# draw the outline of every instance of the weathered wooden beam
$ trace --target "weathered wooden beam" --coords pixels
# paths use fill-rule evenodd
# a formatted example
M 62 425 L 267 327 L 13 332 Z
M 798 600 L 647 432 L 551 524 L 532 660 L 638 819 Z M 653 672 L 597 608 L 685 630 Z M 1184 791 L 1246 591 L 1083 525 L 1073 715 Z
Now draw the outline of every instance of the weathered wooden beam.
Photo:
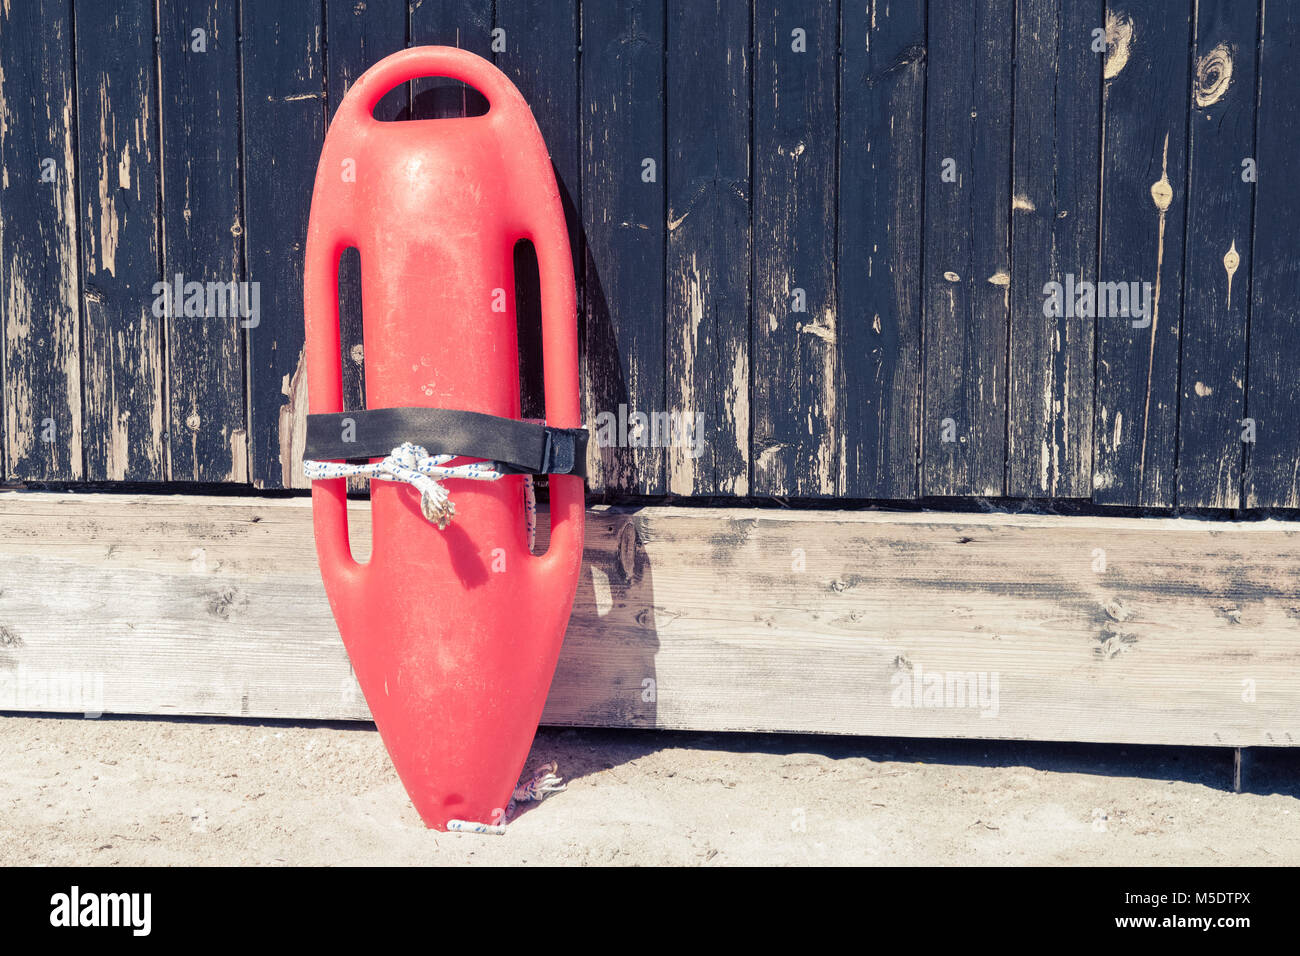
M 1096 503 L 1163 507 L 1175 504 L 1178 441 L 1179 390 L 1187 166 L 1187 138 L 1192 4 L 1181 0 L 1108 0 L 1106 10 L 1101 178 L 1100 283 L 1127 283 L 1142 296 L 1143 309 L 1118 316 L 1112 304 L 1120 293 L 1093 304 L 1097 317 L 1093 498 Z
M 0 42 L 0 328 L 3 332 L 3 435 L 5 475 L 22 480 L 77 480 L 83 477 L 80 305 L 82 294 L 78 244 L 80 204 L 77 185 L 75 112 L 77 96 L 72 15 L 70 4 L 44 0 L 40 3 L 0 4 L 0 31 L 6 37 L 23 37 L 23 42 Z
M 840 389 L 839 425 L 844 446 L 839 493 L 851 497 L 900 499 L 917 496 L 921 373 L 920 275 L 922 175 L 926 65 L 926 25 L 924 5 L 842 4 L 839 112 L 838 229 L 836 276 L 839 286 L 838 328 Z
M 158 67 L 161 108 L 161 210 L 163 281 L 171 284 L 180 273 L 183 283 L 230 283 L 242 280 L 243 215 L 240 204 L 239 63 L 236 4 L 231 0 L 187 0 L 158 5 Z M 167 366 L 166 435 L 168 474 L 173 481 L 246 483 L 248 472 L 243 325 L 248 320 L 227 301 L 213 314 L 188 308 L 166 310 L 165 335 Z M 252 304 L 251 290 L 239 293 L 241 306 Z
M 544 720 L 550 724 L 1251 746 L 1293 745 L 1300 737 L 1300 525 L 1276 521 L 1233 523 L 1188 520 L 740 509 L 599 507 L 588 511 L 586 562 L 565 647 Z M 0 709 L 347 719 L 368 717 L 320 585 L 306 499 L 0 493 Z M 368 539 L 368 508 L 359 502 L 351 519 L 358 542 Z M 102 700 L 54 699 L 68 686 L 102 690 Z M 958 679 L 975 698 L 957 699 Z
M 107 4 L 76 0 L 75 5 L 78 172 L 81 205 L 80 244 L 82 263 L 82 405 L 85 478 L 92 480 L 156 481 L 167 478 L 164 325 L 153 315 L 154 287 L 161 272 L 159 115 L 155 47 L 155 4 L 144 0 Z M 207 120 L 219 128 L 226 119 L 209 116 Z M 28 347 L 42 348 L 39 338 Z
M 838 302 L 836 296 L 837 196 L 835 131 L 838 112 L 838 3 L 795 6 L 762 0 L 753 9 L 752 253 L 751 376 L 751 486 L 757 494 L 808 497 L 833 496 L 840 485 Z
M 999 496 L 1005 492 L 1010 258 L 1012 107 L 1014 5 L 1008 0 L 981 0 L 975 5 L 955 0 L 929 2 L 922 261 L 923 412 L 921 426 L 921 493 L 939 496 Z
M 1192 72 L 1193 91 L 1188 132 L 1188 190 L 1178 440 L 1178 503 L 1184 507 L 1240 507 L 1247 372 L 1254 184 L 1241 162 L 1254 155 L 1257 84 L 1255 53 L 1259 10 L 1254 5 L 1218 0 L 1200 0 L 1195 7 L 1195 55 Z
M 669 1 L 665 70 L 667 105 L 667 209 L 665 322 L 666 408 L 681 427 L 667 454 L 668 489 L 675 495 L 747 494 L 749 485 L 749 344 L 752 193 L 750 183 L 751 81 L 751 11 L 747 7 L 718 0 L 711 3 Z M 707 98 L 698 94 L 703 88 L 713 91 Z
M 324 138 L 326 112 L 323 67 L 321 6 L 310 4 L 279 5 L 242 3 L 240 10 L 242 152 L 245 276 L 259 288 L 259 312 L 255 325 L 250 317 L 246 333 L 249 419 L 249 477 L 257 488 L 307 487 L 301 471 L 301 452 L 305 440 L 306 392 L 302 290 L 304 251 L 317 158 Z
M 663 0 L 640 0 L 631 4 L 581 4 L 581 166 L 584 260 L 585 420 L 603 431 L 588 446 L 589 487 L 596 490 L 650 494 L 665 493 L 665 452 L 661 443 L 650 443 L 649 415 L 666 410 L 664 384 L 665 168 L 664 64 L 665 14 Z
M 1010 309 L 1007 441 L 1007 494 L 1015 496 L 1088 498 L 1092 492 L 1093 418 L 1096 320 L 1089 316 L 1045 314 L 1044 284 L 1051 282 L 1067 283 L 1071 274 L 1080 282 L 1095 283 L 1098 256 L 1100 112 L 1103 61 L 1094 50 L 1093 29 L 1103 22 L 1101 0 L 1062 4 L 1054 0 L 1018 0 L 1015 13 L 1015 55 L 1009 293 Z
M 1259 53 L 1259 79 L 1255 165 L 1258 177 L 1254 213 L 1246 423 L 1243 429 L 1246 455 L 1243 496 L 1245 507 L 1300 507 L 1300 470 L 1297 466 L 1297 418 L 1300 414 L 1300 373 L 1293 357 L 1300 326 L 1300 314 L 1295 305 L 1300 289 L 1300 271 L 1296 267 L 1295 251 L 1300 243 L 1300 196 L 1287 173 L 1300 138 L 1300 113 L 1294 107 L 1294 93 L 1300 80 L 1300 8 L 1292 4 L 1269 3 L 1263 8 Z

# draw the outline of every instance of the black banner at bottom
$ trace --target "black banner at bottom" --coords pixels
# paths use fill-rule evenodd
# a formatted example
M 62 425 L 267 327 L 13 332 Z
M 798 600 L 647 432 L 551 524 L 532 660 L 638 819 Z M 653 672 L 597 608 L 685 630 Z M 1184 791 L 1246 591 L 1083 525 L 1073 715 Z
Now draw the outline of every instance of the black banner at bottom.
M 693 940 L 702 935 L 796 929 L 802 934 L 822 926 L 830 936 L 896 927 L 908 934 L 921 931 L 925 943 L 1043 932 L 1055 939 L 1093 938 L 1184 939 L 1191 933 L 1228 944 L 1259 928 L 1278 930 L 1289 924 L 1290 872 L 1264 869 L 961 869 L 827 870 L 811 887 L 804 876 L 781 870 L 733 872 L 716 881 L 676 873 L 667 885 L 658 872 L 626 871 L 614 879 L 568 870 L 564 874 L 473 869 L 453 873 L 416 869 L 181 869 L 10 869 L 0 871 L 0 914 L 8 940 L 75 938 L 75 943 L 166 941 L 340 942 L 351 935 L 426 934 L 443 921 L 461 923 L 456 935 L 498 925 L 513 940 L 544 932 L 558 945 L 571 934 L 610 941 L 666 933 L 681 925 Z

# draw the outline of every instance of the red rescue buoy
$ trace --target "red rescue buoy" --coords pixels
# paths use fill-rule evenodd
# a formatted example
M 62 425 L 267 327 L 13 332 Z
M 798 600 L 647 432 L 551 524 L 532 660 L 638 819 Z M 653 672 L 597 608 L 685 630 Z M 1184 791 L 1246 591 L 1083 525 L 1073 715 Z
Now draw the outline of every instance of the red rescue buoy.
M 315 480 L 312 495 L 315 538 L 325 589 L 358 680 L 402 781 L 426 825 L 443 831 L 450 820 L 499 825 L 526 760 L 557 663 L 581 566 L 584 509 L 573 268 L 561 201 L 545 144 L 524 98 L 502 72 L 480 57 L 454 48 L 419 46 L 387 57 L 359 78 L 340 104 L 322 148 L 311 205 L 304 278 L 309 417 L 308 458 L 388 463 L 385 478 L 401 472 L 387 450 L 406 440 L 423 452 L 503 462 L 500 481 L 442 478 L 455 512 L 442 529 L 431 520 L 419 486 L 402 477 L 371 484 L 373 553 L 367 564 L 354 561 L 348 542 L 345 477 Z M 541 289 L 546 427 L 521 423 L 512 250 L 520 238 L 536 247 Z M 484 116 L 384 123 L 372 116 L 379 99 L 397 85 L 425 75 L 455 78 L 479 90 L 489 103 Z M 337 279 L 339 256 L 349 246 L 360 251 L 367 412 L 343 413 Z M 526 535 L 525 475 L 550 472 L 551 538 L 547 553 L 533 556 Z M 348 420 L 355 435 L 333 433 Z M 406 466 L 428 465 L 417 453 Z

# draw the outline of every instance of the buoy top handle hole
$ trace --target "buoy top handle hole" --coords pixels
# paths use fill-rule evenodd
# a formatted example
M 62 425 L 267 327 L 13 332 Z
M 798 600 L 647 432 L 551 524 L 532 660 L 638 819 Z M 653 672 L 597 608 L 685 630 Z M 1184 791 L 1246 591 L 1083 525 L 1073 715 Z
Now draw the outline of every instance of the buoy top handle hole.
M 404 122 L 483 117 L 490 111 L 491 106 L 486 96 L 478 89 L 457 79 L 444 76 L 430 75 L 416 77 L 406 82 L 400 82 L 387 91 L 376 104 L 371 117 L 380 122 Z

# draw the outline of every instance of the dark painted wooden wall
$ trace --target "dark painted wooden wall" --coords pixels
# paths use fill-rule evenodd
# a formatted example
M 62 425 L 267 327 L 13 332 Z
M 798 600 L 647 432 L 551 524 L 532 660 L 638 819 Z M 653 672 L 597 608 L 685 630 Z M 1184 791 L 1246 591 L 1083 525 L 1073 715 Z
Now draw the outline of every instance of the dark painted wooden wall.
M 1300 191 L 1297 187 L 1300 4 L 1271 0 L 867 0 L 835 2 L 396 0 L 8 0 L 0 14 L 0 303 L 3 320 L 3 469 L 9 481 L 243 482 L 262 489 L 302 485 L 302 251 L 315 158 L 338 100 L 366 66 L 406 44 L 451 43 L 493 58 L 528 97 L 551 151 L 568 208 L 579 285 L 586 415 L 671 411 L 703 415 L 705 446 L 595 448 L 592 490 L 646 494 L 910 499 L 933 496 L 1045 497 L 1153 507 L 1300 508 Z M 261 321 L 152 315 L 152 283 L 179 272 L 190 280 L 259 282 Z M 1075 279 L 1153 283 L 1152 321 L 1045 316 L 1043 285 Z M 476 106 L 474 92 L 426 79 L 380 104 L 389 118 L 452 116 Z M 355 263 L 345 263 L 341 285 L 347 398 L 361 404 L 364 372 Z M 524 287 L 521 314 L 525 412 L 538 413 L 536 306 Z

